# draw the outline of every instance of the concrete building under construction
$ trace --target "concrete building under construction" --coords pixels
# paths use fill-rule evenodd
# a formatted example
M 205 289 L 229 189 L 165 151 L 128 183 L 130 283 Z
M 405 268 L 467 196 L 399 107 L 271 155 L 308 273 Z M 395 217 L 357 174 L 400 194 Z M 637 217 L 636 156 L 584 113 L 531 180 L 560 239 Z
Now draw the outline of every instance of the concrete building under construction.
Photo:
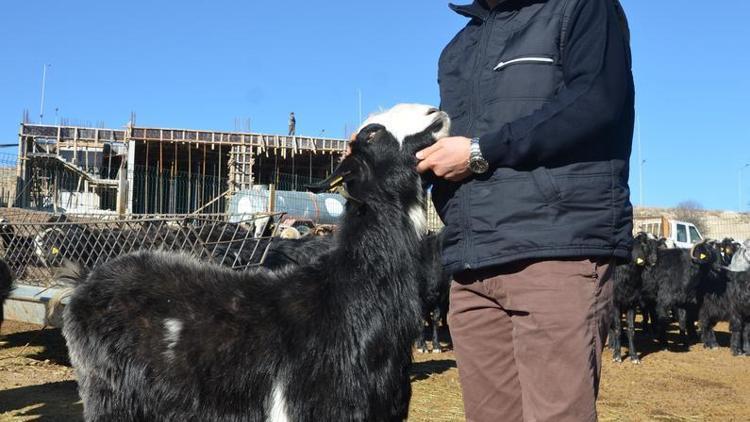
M 130 124 L 124 129 L 113 129 L 22 123 L 20 127 L 16 182 L 12 206 L 72 213 L 150 214 L 226 213 L 234 195 L 266 189 L 272 185 L 279 190 L 303 190 L 304 185 L 323 179 L 333 170 L 346 146 L 346 140 L 316 137 L 273 135 L 254 133 L 140 127 Z

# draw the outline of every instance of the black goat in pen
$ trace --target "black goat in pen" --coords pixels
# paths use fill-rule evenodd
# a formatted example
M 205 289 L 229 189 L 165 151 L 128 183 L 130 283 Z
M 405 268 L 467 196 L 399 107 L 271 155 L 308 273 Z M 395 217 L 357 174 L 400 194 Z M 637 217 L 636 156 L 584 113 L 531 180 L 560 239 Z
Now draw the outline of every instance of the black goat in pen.
M 685 348 L 689 346 L 688 336 L 690 335 L 687 317 L 687 309 L 697 306 L 697 296 L 698 284 L 709 272 L 715 259 L 716 251 L 706 242 L 695 244 L 691 250 L 681 249 L 665 249 L 657 247 L 656 252 L 656 262 L 646 268 L 642 273 L 644 289 L 643 301 L 644 309 L 655 308 L 658 340 L 664 348 L 667 344 L 666 335 L 666 328 L 670 321 L 670 313 L 671 309 L 677 309 L 680 329 L 680 338 Z M 651 244 L 658 245 L 658 241 L 651 240 Z
M 440 258 L 442 251 L 442 237 L 441 232 L 430 234 L 423 239 L 422 244 L 423 259 L 427 262 L 435 262 L 433 266 L 428 273 L 423 274 L 423 279 L 420 285 L 420 295 L 422 306 L 422 314 L 423 328 L 416 345 L 417 351 L 424 353 L 430 351 L 434 353 L 440 353 L 442 349 L 438 336 L 440 323 L 444 321 L 448 308 L 448 300 L 451 278 L 443 269 L 442 262 Z M 432 348 L 428 350 L 427 341 L 431 342 Z
M 710 269 L 700 281 L 698 287 L 698 315 L 701 332 L 701 338 L 704 348 L 715 349 L 719 347 L 714 330 L 717 321 L 729 321 L 732 302 L 732 293 L 730 275 L 725 268 L 731 261 L 731 257 L 734 253 L 733 242 L 729 239 L 724 239 L 721 243 L 709 242 L 714 250 L 712 265 Z
M 637 353 L 634 340 L 635 332 L 635 312 L 642 302 L 642 274 L 644 269 L 649 262 L 656 263 L 656 250 L 645 233 L 639 233 L 633 241 L 631 261 L 617 265 L 614 270 L 613 279 L 614 285 L 613 300 L 614 304 L 613 323 L 609 335 L 609 342 L 613 352 L 613 361 L 621 362 L 621 322 L 622 312 L 626 314 L 628 344 L 628 349 L 630 360 L 635 363 L 640 363 Z
M 135 420 L 316 421 L 370 420 L 405 420 L 411 393 L 409 375 L 412 343 L 419 329 L 419 274 L 430 270 L 435 263 L 423 261 L 419 245 L 425 228 L 424 197 L 416 170 L 415 153 L 449 131 L 447 115 L 430 107 L 404 106 L 385 113 L 401 113 L 396 123 L 420 126 L 418 131 L 395 127 L 404 137 L 396 138 L 383 126 L 370 124 L 360 131 L 348 155 L 325 183 L 325 187 L 342 187 L 350 198 L 332 248 L 311 263 L 279 269 L 237 272 L 175 254 L 144 252 L 119 257 L 95 269 L 75 290 L 65 311 L 63 331 L 77 375 L 87 421 Z
M 1 330 L 4 319 L 4 306 L 5 302 L 9 297 L 12 291 L 13 280 L 14 278 L 12 274 L 11 270 L 5 260 L 0 259 L 0 328 Z

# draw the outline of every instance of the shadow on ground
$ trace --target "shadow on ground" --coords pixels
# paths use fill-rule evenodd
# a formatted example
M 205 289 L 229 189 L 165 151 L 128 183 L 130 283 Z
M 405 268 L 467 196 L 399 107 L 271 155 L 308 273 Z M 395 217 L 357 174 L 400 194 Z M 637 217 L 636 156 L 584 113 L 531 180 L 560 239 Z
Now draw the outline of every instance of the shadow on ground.
M 42 347 L 41 350 L 35 353 L 24 353 L 23 356 L 27 358 L 42 361 L 48 360 L 53 363 L 66 366 L 70 366 L 66 344 L 60 329 L 53 329 L 49 328 L 39 330 L 23 331 L 5 335 L 3 339 L 6 343 L 3 348 L 22 348 L 27 345 L 30 347 Z
M 654 335 L 637 326 L 635 334 L 635 342 L 636 350 L 640 359 L 642 359 L 649 355 L 663 350 L 667 350 L 671 352 L 681 353 L 688 352 L 690 349 L 680 342 L 681 341 L 677 325 L 673 323 L 668 327 L 667 338 L 668 343 L 666 349 L 657 341 Z M 715 331 L 717 341 L 722 348 L 728 348 L 730 344 L 730 334 L 725 332 Z M 627 346 L 628 342 L 624 329 L 621 333 L 622 357 L 627 360 L 628 353 Z M 689 339 L 690 347 L 703 347 L 703 345 L 696 336 Z
M 435 374 L 441 374 L 453 368 L 456 368 L 456 363 L 454 359 L 446 359 L 442 360 L 431 360 L 413 363 L 411 371 L 411 382 L 424 380 Z
M 8 416 L 38 421 L 58 421 L 75 422 L 82 421 L 82 407 L 78 394 L 75 380 L 57 382 L 0 391 L 0 417 Z

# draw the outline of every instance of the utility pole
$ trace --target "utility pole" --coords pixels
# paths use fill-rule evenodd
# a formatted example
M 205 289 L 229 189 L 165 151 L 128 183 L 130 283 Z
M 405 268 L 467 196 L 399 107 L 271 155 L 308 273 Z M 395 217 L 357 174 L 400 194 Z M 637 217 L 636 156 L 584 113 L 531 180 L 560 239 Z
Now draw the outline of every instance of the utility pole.
M 44 64 L 43 67 L 43 72 L 42 87 L 41 94 L 40 117 L 40 124 L 43 124 L 44 104 L 45 94 L 46 82 L 46 78 L 47 68 L 52 66 L 50 65 L 52 64 Z
M 738 173 L 738 212 L 742 212 L 743 210 L 742 187 L 742 180 L 743 172 L 745 168 L 750 167 L 750 163 L 745 164 L 739 168 Z
M 643 160 L 642 155 L 641 130 L 639 116 L 636 110 L 636 121 L 637 133 L 638 151 L 639 173 L 639 206 L 642 207 L 644 206 L 643 181 L 643 165 L 645 164 L 645 160 Z
M 358 89 L 358 125 L 361 125 L 363 121 L 362 118 L 362 93 L 361 89 Z

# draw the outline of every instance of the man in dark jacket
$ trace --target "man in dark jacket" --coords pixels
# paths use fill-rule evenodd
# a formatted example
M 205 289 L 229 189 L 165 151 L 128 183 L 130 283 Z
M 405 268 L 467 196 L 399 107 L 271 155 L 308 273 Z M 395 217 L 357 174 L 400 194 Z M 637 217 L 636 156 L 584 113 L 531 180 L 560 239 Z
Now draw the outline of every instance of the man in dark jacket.
M 634 95 L 627 24 L 618 0 L 476 0 L 471 5 L 450 7 L 471 20 L 443 50 L 439 63 L 441 106 L 452 118 L 452 135 L 418 153 L 419 171 L 431 171 L 440 178 L 433 188 L 433 201 L 444 223 L 444 264 L 454 275 L 449 318 L 462 386 L 467 420 L 481 421 L 520 420 L 595 421 L 602 347 L 608 324 L 612 290 L 610 281 L 613 260 L 629 258 L 633 211 L 629 199 L 628 178 L 634 116 Z

